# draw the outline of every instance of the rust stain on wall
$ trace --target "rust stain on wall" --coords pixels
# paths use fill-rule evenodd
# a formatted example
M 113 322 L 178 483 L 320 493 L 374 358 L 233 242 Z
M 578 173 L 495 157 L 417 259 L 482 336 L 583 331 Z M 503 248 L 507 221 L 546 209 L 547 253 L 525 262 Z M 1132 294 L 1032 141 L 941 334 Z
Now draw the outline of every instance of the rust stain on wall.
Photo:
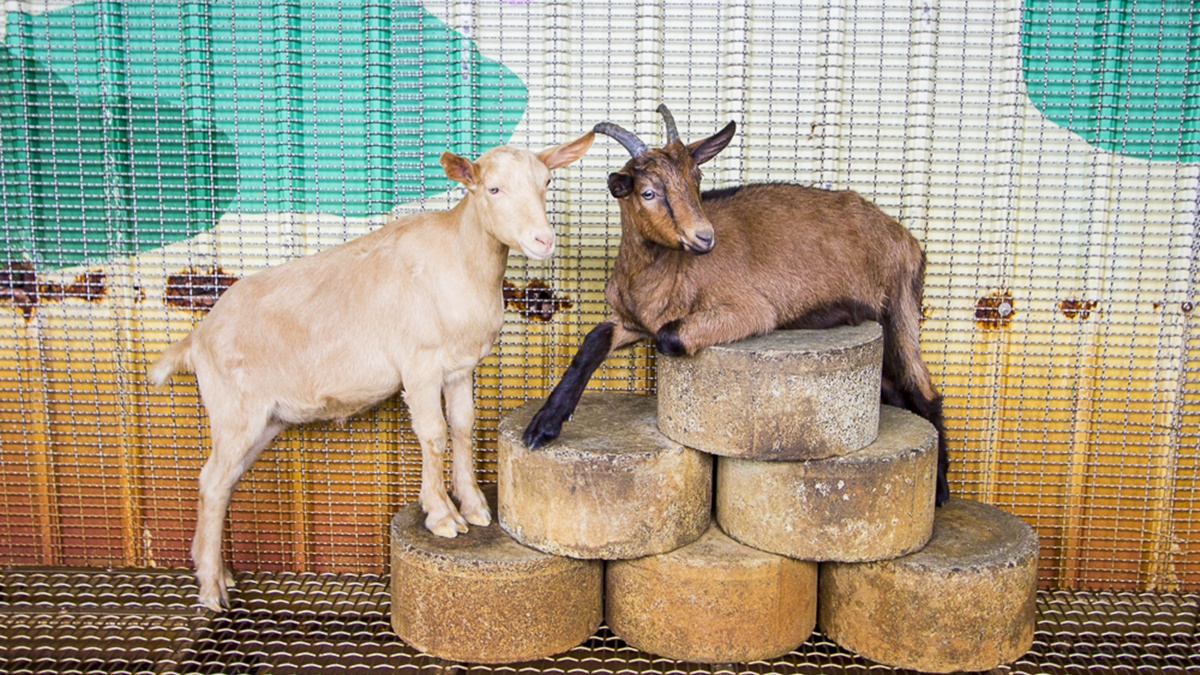
M 502 290 L 506 308 L 517 308 L 523 300 L 523 292 L 520 286 L 506 279 L 503 280 Z
M 975 320 L 977 327 L 983 330 L 997 330 L 1009 327 L 1012 319 L 1016 312 L 1011 291 L 1002 289 L 980 298 L 976 305 L 975 312 Z
M 11 261 L 0 268 L 0 299 L 8 300 L 14 307 L 23 313 L 27 321 L 30 319 L 37 305 L 39 293 L 35 268 L 31 262 L 25 261 Z
M 560 295 L 544 281 L 535 279 L 531 281 L 523 288 L 518 284 L 511 282 L 506 279 L 503 283 L 503 291 L 506 307 L 515 310 L 527 319 L 534 319 L 544 322 L 550 322 L 557 311 L 569 309 L 574 305 L 566 297 Z
M 1088 320 L 1092 312 L 1097 308 L 1097 301 L 1085 301 L 1071 298 L 1062 300 L 1058 303 L 1057 307 L 1064 316 L 1069 319 L 1084 321 Z
M 187 268 L 177 273 L 168 276 L 164 296 L 165 303 L 171 306 L 196 311 L 208 311 L 214 306 L 224 292 L 237 281 L 238 277 L 228 274 L 221 267 L 214 267 L 207 270 L 198 270 L 194 268 Z
M 22 312 L 27 321 L 31 319 L 38 305 L 73 298 L 93 302 L 100 302 L 107 294 L 107 284 L 106 273 L 99 269 L 89 270 L 79 274 L 68 284 L 39 281 L 36 269 L 30 261 L 16 261 L 7 264 L 0 268 L 0 299 L 6 299 L 17 309 Z
M 80 299 L 91 302 L 99 302 L 107 295 L 106 276 L 104 270 L 90 270 L 76 276 L 70 284 L 58 285 L 47 285 L 42 287 L 42 294 L 48 300 L 52 299 L 59 300 L 70 298 Z

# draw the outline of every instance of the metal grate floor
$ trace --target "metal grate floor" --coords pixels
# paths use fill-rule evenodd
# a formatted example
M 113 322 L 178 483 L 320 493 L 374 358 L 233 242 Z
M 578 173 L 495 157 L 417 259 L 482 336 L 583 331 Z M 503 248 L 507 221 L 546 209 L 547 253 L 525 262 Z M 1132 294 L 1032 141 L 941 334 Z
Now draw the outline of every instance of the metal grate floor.
M 634 650 L 604 628 L 581 646 L 559 656 L 530 663 L 488 667 L 453 664 L 414 652 L 391 631 L 388 579 L 380 575 L 242 574 L 231 612 L 217 617 L 192 605 L 196 588 L 187 571 L 115 572 L 13 569 L 0 571 L 0 672 L 13 674 L 130 673 L 220 673 L 224 675 L 302 673 L 428 673 L 432 675 L 482 675 L 486 673 L 587 673 L 672 675 L 683 674 L 754 673 L 759 674 L 900 672 L 851 655 L 817 633 L 796 651 L 778 660 L 715 666 L 676 662 Z M 1039 593 L 1037 634 L 1032 652 L 998 672 L 1023 673 L 1200 673 L 1200 637 L 1197 630 L 1200 595 L 1061 591 Z

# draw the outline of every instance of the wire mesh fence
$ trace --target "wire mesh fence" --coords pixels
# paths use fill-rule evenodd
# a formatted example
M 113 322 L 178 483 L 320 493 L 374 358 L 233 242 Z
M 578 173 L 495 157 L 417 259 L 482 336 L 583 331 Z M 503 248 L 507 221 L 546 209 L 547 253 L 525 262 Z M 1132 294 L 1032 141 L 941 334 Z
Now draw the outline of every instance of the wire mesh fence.
M 1196 480 L 1200 464 L 1200 340 L 1194 316 L 1200 203 L 1200 17 L 1193 5 L 1175 2 L 763 2 L 365 2 L 236 0 L 174 3 L 10 3 L 0 15 L 0 151 L 0 565 L 187 567 L 196 475 L 207 454 L 208 431 L 193 379 L 180 377 L 163 392 L 147 388 L 144 364 L 199 322 L 224 289 L 241 277 L 372 230 L 394 214 L 449 207 L 458 198 L 436 160 L 448 148 L 472 157 L 502 141 L 536 149 L 563 142 L 606 120 L 659 139 L 658 102 L 672 107 L 685 140 L 702 138 L 734 119 L 739 135 L 705 170 L 704 187 L 775 180 L 857 190 L 898 218 L 922 241 L 928 256 L 922 349 L 946 400 L 953 491 L 1015 511 L 1035 527 L 1042 541 L 1041 580 L 1048 589 L 1195 591 L 1200 583 Z M 386 522 L 398 507 L 416 497 L 421 456 L 398 398 L 340 425 L 319 423 L 285 433 L 257 463 L 234 495 L 225 550 L 239 569 L 375 573 L 386 569 Z M 475 373 L 482 478 L 494 478 L 495 427 L 505 411 L 548 392 L 589 328 L 606 315 L 602 290 L 620 239 L 619 219 L 604 180 L 628 155 L 601 139 L 585 159 L 557 174 L 548 200 L 560 252 L 548 263 L 509 259 L 506 326 L 493 353 Z M 608 361 L 592 387 L 650 392 L 656 387 L 654 351 L 642 344 Z

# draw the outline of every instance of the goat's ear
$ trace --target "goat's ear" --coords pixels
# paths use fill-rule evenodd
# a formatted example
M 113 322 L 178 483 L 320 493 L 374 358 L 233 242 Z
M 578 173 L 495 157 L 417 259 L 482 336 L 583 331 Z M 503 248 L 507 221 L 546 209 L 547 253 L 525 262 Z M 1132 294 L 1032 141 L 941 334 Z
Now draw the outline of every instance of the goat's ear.
M 469 187 L 473 186 L 476 182 L 476 174 L 474 165 L 468 160 L 446 150 L 440 157 L 440 163 L 444 170 L 447 177 L 454 181 Z
M 707 138 L 692 143 L 687 146 L 692 157 L 697 165 L 703 164 L 711 159 L 724 149 L 731 141 L 736 130 L 736 122 L 731 122 L 721 130 Z
M 539 152 L 537 156 L 549 169 L 554 170 L 575 162 L 583 156 L 591 146 L 594 140 L 595 133 L 590 132 L 571 142 Z
M 612 196 L 619 199 L 628 195 L 632 192 L 634 180 L 632 176 L 624 173 L 615 172 L 609 174 L 607 183 Z

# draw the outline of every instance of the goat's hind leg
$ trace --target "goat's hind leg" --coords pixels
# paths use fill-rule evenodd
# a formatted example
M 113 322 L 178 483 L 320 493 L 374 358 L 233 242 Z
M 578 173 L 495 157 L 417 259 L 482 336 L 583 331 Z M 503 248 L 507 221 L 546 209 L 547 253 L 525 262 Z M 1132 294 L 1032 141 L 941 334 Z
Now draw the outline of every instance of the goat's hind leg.
M 450 538 L 468 530 L 467 523 L 446 493 L 444 479 L 444 466 L 447 426 L 441 410 L 441 378 L 426 373 L 421 377 L 410 377 L 405 380 L 404 398 L 409 408 L 412 426 L 422 448 L 422 477 L 419 499 L 422 508 L 426 515 L 425 525 L 428 530 L 439 536 Z
M 443 387 L 443 392 L 453 447 L 452 473 L 454 494 L 458 500 L 460 513 L 470 525 L 485 526 L 491 524 L 491 513 L 477 482 L 475 468 L 474 448 L 472 440 L 475 416 L 472 373 L 470 369 L 448 376 Z
M 286 426 L 265 416 L 254 422 L 243 420 L 242 428 L 232 429 L 210 414 L 214 450 L 200 473 L 196 528 L 191 551 L 199 587 L 199 602 L 216 612 L 229 605 L 228 589 L 233 586 L 233 575 L 223 560 L 221 550 L 224 525 L 232 493 L 240 479 L 270 442 Z
M 904 392 L 905 408 L 928 420 L 935 428 L 937 435 L 938 454 L 937 459 L 937 481 L 935 501 L 936 506 L 942 506 L 950 497 L 947 475 L 949 463 L 942 397 L 935 392 L 932 397 L 928 397 L 918 389 L 912 389 Z
M 913 273 L 894 285 L 888 309 L 883 312 L 880 318 L 884 335 L 883 375 L 907 403 L 906 408 L 928 420 L 936 428 L 938 440 L 938 461 L 935 503 L 940 506 L 948 500 L 950 495 L 947 478 L 949 461 L 941 396 L 934 387 L 929 370 L 921 358 L 920 323 L 924 276 L 924 257 L 912 267 Z
M 949 499 L 950 494 L 947 477 L 949 461 L 942 398 L 933 385 L 931 376 L 920 356 L 920 347 L 915 335 L 915 330 L 902 331 L 895 328 L 894 317 L 887 317 L 884 322 L 883 399 L 889 403 L 903 402 L 903 407 L 929 421 L 936 428 L 938 445 L 937 480 L 935 503 L 940 507 Z

